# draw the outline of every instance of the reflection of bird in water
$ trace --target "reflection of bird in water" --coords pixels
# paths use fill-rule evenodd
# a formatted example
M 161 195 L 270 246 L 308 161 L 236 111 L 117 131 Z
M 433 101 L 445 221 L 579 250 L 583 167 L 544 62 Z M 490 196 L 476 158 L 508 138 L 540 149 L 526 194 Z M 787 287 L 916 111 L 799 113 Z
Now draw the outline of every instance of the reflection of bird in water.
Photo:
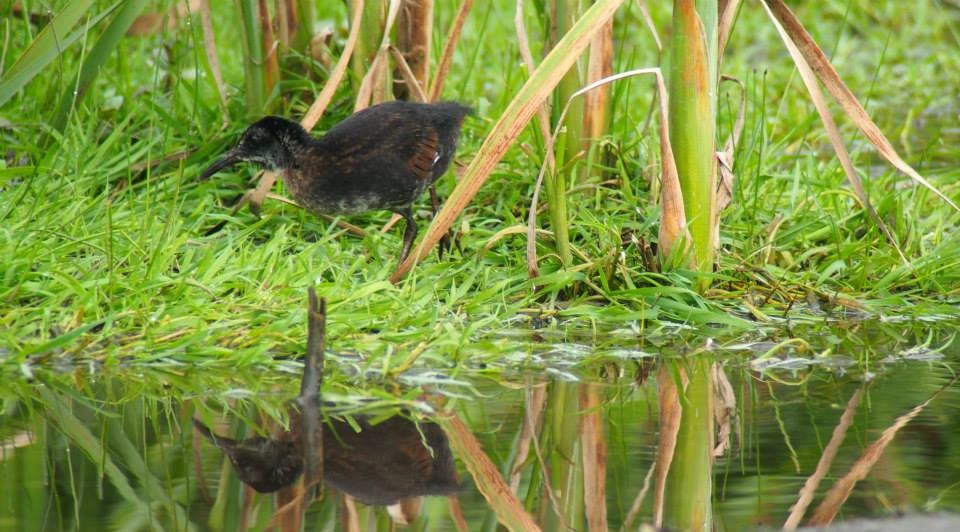
M 263 493 L 274 492 L 295 482 L 303 472 L 302 445 L 299 438 L 288 441 L 282 441 L 259 437 L 245 439 L 240 441 L 215 435 L 211 430 L 198 420 L 194 419 L 194 425 L 197 430 L 227 455 L 241 480 L 257 491 Z
M 392 505 L 405 498 L 427 495 L 445 495 L 458 491 L 459 486 L 453 459 L 446 436 L 438 425 L 429 422 L 415 423 L 401 416 L 396 416 L 373 425 L 363 418 L 355 418 L 361 429 L 358 433 L 348 423 L 333 419 L 323 430 L 323 478 L 326 483 L 366 504 L 375 505 Z M 260 492 L 272 492 L 295 482 L 303 472 L 303 449 L 299 415 L 292 415 L 291 428 L 274 439 L 258 437 L 236 440 L 215 435 L 201 422 L 193 420 L 197 430 L 225 453 L 233 464 L 241 480 Z

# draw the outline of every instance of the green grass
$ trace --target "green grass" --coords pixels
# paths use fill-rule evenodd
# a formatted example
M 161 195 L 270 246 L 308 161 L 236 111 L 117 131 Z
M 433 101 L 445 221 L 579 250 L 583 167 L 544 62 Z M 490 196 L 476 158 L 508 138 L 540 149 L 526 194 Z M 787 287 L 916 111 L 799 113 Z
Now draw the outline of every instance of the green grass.
M 54 110 L 83 61 L 81 43 L 66 51 L 0 109 L 0 234 L 0 367 L 9 370 L 59 361 L 94 360 L 107 364 L 169 362 L 228 367 L 254 367 L 304 353 L 307 285 L 329 300 L 331 348 L 362 353 L 368 366 L 390 372 L 416 348 L 426 348 L 417 364 L 460 372 L 503 355 L 469 348 L 492 331 L 524 324 L 540 311 L 558 317 L 560 329 L 655 328 L 671 321 L 718 330 L 762 327 L 745 302 L 770 318 L 821 319 L 810 301 L 825 309 L 840 304 L 873 314 L 955 316 L 960 293 L 960 215 L 883 164 L 848 124 L 843 129 L 879 214 L 890 224 L 912 265 L 906 268 L 849 192 L 819 122 L 772 27 L 755 5 L 745 4 L 721 69 L 747 85 L 747 126 L 738 152 L 735 203 L 724 213 L 719 271 L 707 297 L 696 296 L 694 274 L 645 272 L 639 247 L 620 244 L 624 233 L 656 241 L 656 209 L 646 202 L 649 179 L 656 175 L 657 139 L 642 130 L 652 93 L 647 82 L 629 81 L 614 86 L 613 175 L 630 183 L 612 187 L 599 175 L 575 186 L 569 200 L 573 267 L 561 271 L 549 241 L 540 242 L 542 278 L 527 280 L 522 234 L 490 241 L 502 229 L 523 224 L 543 146 L 530 130 L 521 137 L 533 156 L 513 147 L 457 225 L 463 253 L 429 258 L 396 287 L 387 282 L 400 250 L 400 230 L 378 236 L 387 212 L 349 219 L 374 235 L 360 240 L 298 209 L 270 200 L 259 219 L 246 210 L 230 218 L 230 205 L 249 186 L 247 169 L 203 183 L 196 176 L 246 124 L 241 51 L 227 31 L 238 23 L 231 8 L 213 12 L 220 57 L 230 92 L 229 130 L 221 132 L 222 114 L 193 31 L 169 31 L 149 37 L 123 39 L 60 134 L 50 128 Z M 956 86 L 960 86 L 960 9 L 934 1 L 915 4 L 829 1 L 799 5 L 798 14 L 833 59 L 838 70 L 905 157 L 952 198 L 960 200 Z M 467 161 L 525 78 L 512 42 L 513 1 L 500 0 L 470 15 L 444 97 L 466 101 L 479 111 L 466 125 L 459 158 Z M 617 16 L 617 71 L 656 64 L 656 52 L 632 2 Z M 283 114 L 300 117 L 323 83 L 299 72 L 284 77 L 283 96 L 272 94 Z M 20 19 L 4 18 L 4 73 L 39 32 Z M 344 88 L 318 127 L 323 132 L 349 113 L 352 95 Z M 737 103 L 725 88 L 720 96 L 721 134 L 729 130 Z M 342 25 L 343 10 L 335 2 L 317 15 Z M 437 6 L 442 36 L 454 8 Z M 104 28 L 101 24 L 82 39 L 88 51 Z M 655 5 L 654 17 L 666 29 L 667 6 Z M 183 161 L 160 162 L 166 155 L 189 152 Z M 538 47 L 540 26 L 531 19 L 532 42 Z M 207 237 L 205 231 L 225 219 L 225 229 Z

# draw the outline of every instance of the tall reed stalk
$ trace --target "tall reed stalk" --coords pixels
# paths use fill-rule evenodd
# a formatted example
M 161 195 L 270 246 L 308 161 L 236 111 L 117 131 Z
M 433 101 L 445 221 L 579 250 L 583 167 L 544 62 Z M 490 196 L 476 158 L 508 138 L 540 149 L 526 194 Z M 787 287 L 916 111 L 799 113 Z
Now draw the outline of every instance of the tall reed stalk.
M 363 79 L 379 49 L 386 17 L 387 5 L 387 0 L 365 0 L 364 2 L 359 35 L 351 62 L 351 68 L 357 82 Z M 357 0 L 351 0 L 352 4 Z
M 572 261 L 569 232 L 569 215 L 567 201 L 568 182 L 574 174 L 575 162 L 580 155 L 584 139 L 584 100 L 579 98 L 572 102 L 562 125 L 561 133 L 557 140 L 556 158 L 553 170 L 545 177 L 545 185 L 550 221 L 557 253 L 563 266 L 569 266 Z M 584 11 L 583 0 L 554 0 L 547 4 L 547 20 L 550 31 L 550 42 L 555 43 L 572 28 Z M 584 58 L 580 57 L 561 80 L 556 90 L 553 109 L 553 122 L 559 121 L 562 110 L 570 98 L 583 84 L 581 72 L 585 65 Z
M 268 70 L 262 20 L 270 18 L 268 14 L 261 12 L 261 0 L 236 0 L 241 22 L 242 33 L 241 40 L 243 50 L 245 81 L 245 95 L 247 102 L 247 115 L 256 116 L 264 114 L 267 110 L 267 101 L 272 90 L 271 78 L 274 83 L 277 78 L 271 76 Z
M 293 0 L 294 8 L 292 14 L 291 20 L 295 21 L 293 41 L 292 43 L 294 48 L 302 52 L 307 51 L 311 45 L 313 36 L 313 23 L 316 18 L 315 2 L 311 0 Z M 289 0 L 281 0 L 289 5 Z
M 670 123 L 670 139 L 674 152 L 683 199 L 684 208 L 692 246 L 692 255 L 685 257 L 687 263 L 702 272 L 712 271 L 714 257 L 713 230 L 716 188 L 716 93 L 718 80 L 717 37 L 717 22 L 718 8 L 716 0 L 675 0 L 673 12 L 673 32 L 668 80 Z M 661 249 L 677 249 L 674 243 L 661 243 Z M 709 284 L 704 277 L 699 286 L 705 289 Z
M 610 75 L 612 71 L 612 20 L 605 23 L 590 42 L 589 53 L 581 55 L 560 82 L 555 93 L 552 119 L 555 126 L 565 106 L 569 105 L 556 142 L 553 168 L 545 177 L 545 191 L 548 203 L 550 226 L 553 231 L 556 252 L 564 266 L 570 266 L 572 259 L 570 240 L 570 218 L 567 194 L 569 185 L 588 176 L 592 172 L 600 139 L 607 132 L 609 121 L 609 87 L 602 87 L 590 93 L 587 98 L 570 98 L 585 85 Z M 550 44 L 555 43 L 571 28 L 593 2 L 589 0 L 553 0 L 544 5 Z
M 433 27 L 433 0 L 405 0 L 401 7 L 396 26 L 396 46 L 402 52 L 409 67 L 423 91 L 427 92 L 429 88 L 429 80 L 431 39 Z M 395 74 L 394 93 L 398 99 L 412 99 L 416 91 L 404 83 L 401 75 Z

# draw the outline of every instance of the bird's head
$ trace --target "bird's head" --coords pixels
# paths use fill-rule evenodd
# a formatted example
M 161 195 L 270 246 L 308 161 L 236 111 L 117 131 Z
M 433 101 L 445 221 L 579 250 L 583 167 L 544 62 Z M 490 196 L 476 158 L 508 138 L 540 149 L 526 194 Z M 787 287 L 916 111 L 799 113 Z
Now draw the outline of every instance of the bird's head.
M 247 128 L 242 135 L 236 146 L 203 172 L 200 179 L 206 179 L 223 169 L 242 162 L 249 162 L 270 170 L 277 171 L 293 167 L 295 163 L 295 154 L 310 141 L 311 137 L 298 123 L 277 116 L 269 116 L 261 119 Z

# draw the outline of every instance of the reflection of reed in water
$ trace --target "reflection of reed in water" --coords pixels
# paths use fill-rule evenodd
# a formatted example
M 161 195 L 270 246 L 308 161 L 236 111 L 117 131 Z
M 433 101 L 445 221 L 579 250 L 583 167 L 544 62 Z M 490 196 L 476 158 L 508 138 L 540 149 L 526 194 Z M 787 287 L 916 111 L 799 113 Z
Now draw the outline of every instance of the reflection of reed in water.
M 447 495 L 459 489 L 453 458 L 445 435 L 438 425 L 427 422 L 418 424 L 401 416 L 396 416 L 374 425 L 361 418 L 355 418 L 361 429 L 358 433 L 345 421 L 333 420 L 323 430 L 323 481 L 367 505 L 392 505 L 405 498 L 426 495 Z M 236 440 L 215 435 L 201 422 L 194 420 L 196 429 L 228 456 L 241 480 L 259 492 L 272 492 L 295 482 L 303 472 L 304 458 L 299 414 L 292 411 L 290 428 L 275 439 L 259 437 Z

